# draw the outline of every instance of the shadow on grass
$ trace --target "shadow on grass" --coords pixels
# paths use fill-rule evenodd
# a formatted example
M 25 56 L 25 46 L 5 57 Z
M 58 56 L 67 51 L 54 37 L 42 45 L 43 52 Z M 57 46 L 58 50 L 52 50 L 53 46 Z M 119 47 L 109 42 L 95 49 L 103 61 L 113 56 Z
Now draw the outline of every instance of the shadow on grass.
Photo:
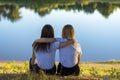
M 0 80 L 97 80 L 99 79 L 95 79 L 89 76 L 86 77 L 82 75 L 78 76 L 65 76 L 51 75 L 43 75 L 45 76 L 41 75 L 27 74 L 21 73 L 23 74 L 16 74 L 18 73 L 14 74 L 10 74 L 6 73 L 7 74 L 0 74 Z M 41 78 L 41 76 L 42 76 L 42 77 Z
M 0 74 L 0 80 L 25 80 L 23 79 L 27 78 L 27 74 L 10 74 L 6 73 L 4 74 Z

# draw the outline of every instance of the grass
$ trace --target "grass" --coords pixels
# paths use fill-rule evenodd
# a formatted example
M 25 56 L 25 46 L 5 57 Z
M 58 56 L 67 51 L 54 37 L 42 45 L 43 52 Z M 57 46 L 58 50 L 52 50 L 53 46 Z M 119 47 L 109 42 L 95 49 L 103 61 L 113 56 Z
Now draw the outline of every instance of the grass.
M 29 70 L 29 65 L 28 61 L 26 62 L 19 62 L 13 61 L 11 62 L 0 62 L 0 80 L 120 80 L 120 63 L 119 61 L 115 61 L 99 62 L 83 62 L 80 64 L 79 64 L 81 72 L 79 76 L 66 76 L 50 75 L 45 75 L 43 71 L 40 71 L 40 74 L 30 73 Z M 57 66 L 57 63 L 56 64 Z

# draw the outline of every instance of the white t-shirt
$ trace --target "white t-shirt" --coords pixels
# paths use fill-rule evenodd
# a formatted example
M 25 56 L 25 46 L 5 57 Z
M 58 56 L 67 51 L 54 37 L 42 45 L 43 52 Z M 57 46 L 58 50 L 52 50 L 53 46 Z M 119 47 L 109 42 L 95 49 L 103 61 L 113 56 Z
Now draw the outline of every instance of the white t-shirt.
M 36 58 L 37 64 L 40 68 L 45 69 L 51 69 L 55 64 L 55 53 L 56 51 L 59 47 L 60 43 L 58 42 L 54 42 L 52 43 L 51 43 L 50 47 L 50 51 L 49 52 L 45 52 L 37 51 L 37 53 L 34 49 L 34 51 Z
M 78 62 L 78 55 L 79 57 L 82 53 L 81 47 L 80 47 L 79 43 L 78 43 L 74 45 L 72 44 L 66 47 L 62 48 L 59 49 L 59 53 L 60 63 L 65 67 L 71 67 L 75 66 Z M 67 39 L 61 38 L 56 38 L 56 40 L 60 42 L 64 42 L 68 40 Z

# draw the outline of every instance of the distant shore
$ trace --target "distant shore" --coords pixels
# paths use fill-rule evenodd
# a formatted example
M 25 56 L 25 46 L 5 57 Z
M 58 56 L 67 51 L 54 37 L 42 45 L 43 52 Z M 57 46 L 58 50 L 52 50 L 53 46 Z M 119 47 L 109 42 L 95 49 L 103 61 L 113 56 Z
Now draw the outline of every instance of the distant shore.
M 101 61 L 80 61 L 83 63 L 85 62 L 88 63 L 86 62 L 91 63 L 102 63 L 115 62 L 120 62 L 120 60 L 116 60 L 112 59 L 114 60 Z M 0 60 L 0 63 L 11 62 L 17 62 L 22 63 L 28 61 L 30 60 L 23 61 L 21 60 L 22 61 L 14 60 Z M 57 60 L 56 62 L 58 62 Z
M 21 65 L 25 63 L 27 61 L 0 61 L 0 66 L 5 65 L 5 64 L 15 62 L 13 63 L 20 64 Z
M 110 60 L 108 61 L 96 62 L 90 62 L 92 61 L 88 62 L 90 61 L 84 62 L 85 61 L 81 62 L 79 63 L 81 64 L 120 64 L 120 60 Z M 18 64 L 25 64 L 23 63 L 28 62 L 28 60 L 26 61 L 17 61 L 13 60 L 15 61 L 0 61 L 0 65 L 6 64 L 7 63 L 11 63 L 12 62 Z M 58 63 L 58 61 L 55 62 Z

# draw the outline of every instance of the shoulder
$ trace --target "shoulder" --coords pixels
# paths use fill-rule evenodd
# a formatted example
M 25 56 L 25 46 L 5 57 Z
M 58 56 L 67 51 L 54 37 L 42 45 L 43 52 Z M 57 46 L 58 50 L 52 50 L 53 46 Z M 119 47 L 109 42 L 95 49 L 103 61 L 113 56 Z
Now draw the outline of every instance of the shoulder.
M 63 38 L 56 38 L 56 41 L 63 42 L 67 41 L 67 39 Z
M 75 42 L 74 46 L 77 52 L 81 54 L 82 54 L 82 50 L 80 45 L 78 41 L 76 39 Z
M 54 41 L 56 42 L 52 42 L 51 45 L 52 49 L 54 47 L 58 48 L 60 46 L 60 42 L 58 41 Z

